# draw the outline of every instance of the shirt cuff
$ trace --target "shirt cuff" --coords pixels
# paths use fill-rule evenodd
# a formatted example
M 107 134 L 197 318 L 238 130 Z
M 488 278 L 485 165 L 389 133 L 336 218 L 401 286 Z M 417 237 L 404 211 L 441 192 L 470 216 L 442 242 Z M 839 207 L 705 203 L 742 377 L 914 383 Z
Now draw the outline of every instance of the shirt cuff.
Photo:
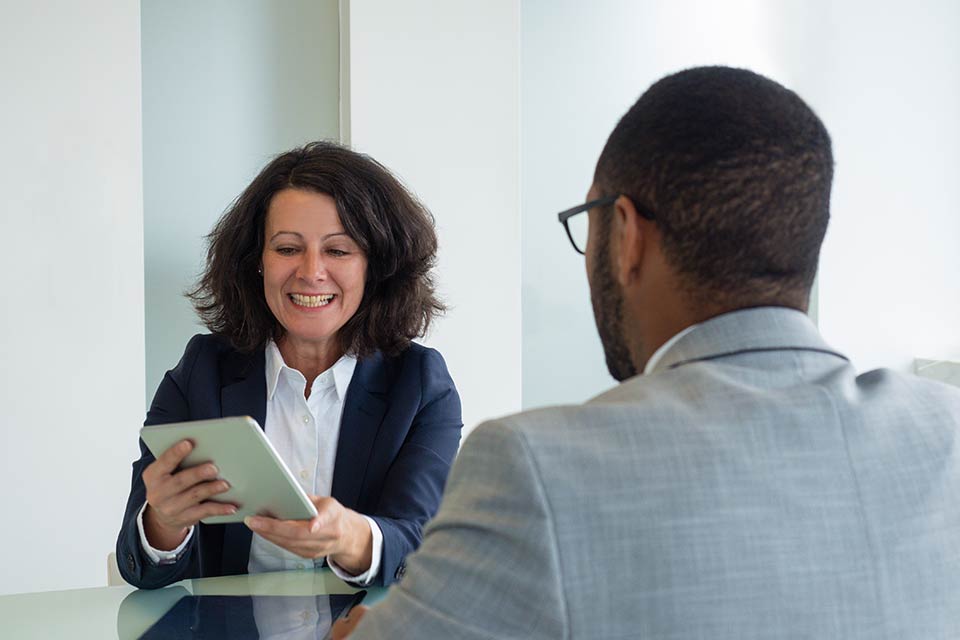
M 191 539 L 195 527 L 191 526 L 186 537 L 178 547 L 170 551 L 159 550 L 152 547 L 148 542 L 145 533 L 143 522 L 143 515 L 148 503 L 144 503 L 137 515 L 137 525 L 140 538 L 141 547 L 148 558 L 152 562 L 156 565 L 167 565 L 175 563 Z
M 367 571 L 359 575 L 354 576 L 348 573 L 329 558 L 327 558 L 327 564 L 336 576 L 342 580 L 361 586 L 369 586 L 377 576 L 380 570 L 383 542 L 383 534 L 376 521 L 365 515 L 364 516 L 370 526 L 372 537 L 372 546 L 371 565 Z

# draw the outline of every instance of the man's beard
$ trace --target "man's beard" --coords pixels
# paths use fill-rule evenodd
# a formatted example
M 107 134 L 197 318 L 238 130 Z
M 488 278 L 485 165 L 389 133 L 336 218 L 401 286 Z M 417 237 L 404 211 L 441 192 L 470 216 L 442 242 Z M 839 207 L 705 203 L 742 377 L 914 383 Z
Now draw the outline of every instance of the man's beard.
M 590 282 L 591 298 L 595 320 L 604 351 L 607 367 L 613 378 L 620 382 L 636 375 L 637 370 L 623 336 L 623 295 L 613 276 L 609 256 L 609 225 L 600 231 L 601 239 L 598 244 L 592 267 Z

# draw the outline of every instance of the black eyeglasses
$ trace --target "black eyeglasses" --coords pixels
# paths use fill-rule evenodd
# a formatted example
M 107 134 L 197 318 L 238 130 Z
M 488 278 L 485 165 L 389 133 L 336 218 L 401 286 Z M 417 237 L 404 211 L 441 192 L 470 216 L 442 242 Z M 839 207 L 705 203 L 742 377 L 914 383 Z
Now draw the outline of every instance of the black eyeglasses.
M 622 194 L 616 194 L 592 200 L 558 213 L 558 220 L 564 227 L 568 237 L 575 250 L 580 254 L 585 255 L 588 233 L 588 216 L 575 217 L 576 215 L 597 207 L 603 207 L 613 204 Z M 637 207 L 637 212 L 643 217 L 650 220 L 655 220 L 654 215 L 645 209 Z

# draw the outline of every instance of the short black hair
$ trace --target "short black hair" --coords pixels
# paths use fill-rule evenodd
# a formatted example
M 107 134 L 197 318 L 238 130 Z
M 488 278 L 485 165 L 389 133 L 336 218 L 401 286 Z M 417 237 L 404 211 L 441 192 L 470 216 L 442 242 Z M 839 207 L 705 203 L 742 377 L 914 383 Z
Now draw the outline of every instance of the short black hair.
M 766 77 L 747 70 L 724 67 L 696 67 L 666 77 L 651 86 L 618 122 L 598 160 L 594 183 L 605 194 L 623 194 L 653 214 L 661 232 L 664 255 L 680 276 L 686 288 L 699 303 L 750 305 L 779 303 L 805 308 L 818 264 L 819 251 L 828 223 L 833 164 L 830 137 L 820 119 L 798 95 Z
M 378 350 L 393 356 L 403 351 L 413 338 L 424 335 L 432 319 L 446 309 L 436 296 L 432 272 L 436 257 L 437 241 L 432 214 L 388 169 L 372 158 L 333 142 L 317 141 L 281 154 L 267 165 L 224 214 L 209 235 L 206 266 L 194 289 L 187 293 L 204 324 L 214 333 L 227 338 L 235 349 L 249 353 L 264 346 L 269 339 L 282 337 L 283 330 L 265 302 L 262 276 L 258 273 L 264 244 L 266 215 L 274 195 L 290 187 L 332 196 L 343 228 L 367 256 L 367 267 L 364 294 L 358 309 L 337 334 L 342 350 L 363 357 Z

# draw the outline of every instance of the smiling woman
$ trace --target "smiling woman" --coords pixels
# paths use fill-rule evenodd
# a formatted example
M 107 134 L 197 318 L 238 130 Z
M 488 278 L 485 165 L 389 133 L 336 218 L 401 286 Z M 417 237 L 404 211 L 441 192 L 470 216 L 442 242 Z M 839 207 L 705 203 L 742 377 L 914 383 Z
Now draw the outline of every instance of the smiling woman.
M 335 201 L 331 196 L 310 191 L 289 188 L 279 192 L 273 198 L 267 212 L 261 270 L 266 303 L 284 332 L 279 341 L 286 363 L 299 370 L 298 362 L 313 363 L 319 368 L 318 374 L 331 366 L 342 350 L 337 340 L 339 331 L 357 312 L 363 296 L 367 260 L 357 243 L 345 231 L 338 215 Z
M 205 525 L 201 518 L 231 512 L 235 506 L 215 501 L 231 479 L 217 477 L 216 464 L 177 470 L 190 447 L 182 442 L 155 459 L 142 442 L 117 548 L 122 576 L 137 587 L 158 587 L 186 578 L 299 568 L 327 563 L 340 577 L 361 584 L 388 584 L 402 576 L 405 556 L 419 545 L 422 526 L 435 513 L 461 433 L 460 399 L 440 353 L 412 342 L 444 308 L 436 298 L 431 276 L 437 245 L 431 214 L 378 162 L 333 143 L 319 142 L 277 156 L 236 200 L 210 234 L 206 268 L 190 297 L 211 334 L 194 336 L 179 363 L 162 381 L 147 416 L 146 425 L 238 415 L 253 416 L 313 501 L 320 515 L 310 521 L 282 521 L 264 517 L 248 518 L 245 524 Z
M 259 174 L 217 224 L 211 234 L 206 268 L 195 290 L 189 293 L 201 318 L 212 331 L 228 337 L 239 350 L 252 351 L 287 331 L 265 292 L 264 261 L 279 231 L 290 231 L 286 238 L 295 237 L 299 230 L 278 224 L 277 216 L 291 216 L 301 223 L 317 216 L 312 225 L 338 220 L 324 232 L 350 243 L 367 260 L 360 304 L 336 334 L 341 349 L 363 356 L 379 350 L 394 356 L 404 350 L 413 338 L 424 335 L 433 317 L 445 309 L 435 296 L 431 271 L 435 261 L 437 241 L 431 214 L 387 169 L 369 157 L 329 142 L 317 142 L 278 156 Z M 303 233 L 300 245 L 281 245 L 287 254 L 305 249 Z M 330 245 L 331 252 L 347 249 Z

